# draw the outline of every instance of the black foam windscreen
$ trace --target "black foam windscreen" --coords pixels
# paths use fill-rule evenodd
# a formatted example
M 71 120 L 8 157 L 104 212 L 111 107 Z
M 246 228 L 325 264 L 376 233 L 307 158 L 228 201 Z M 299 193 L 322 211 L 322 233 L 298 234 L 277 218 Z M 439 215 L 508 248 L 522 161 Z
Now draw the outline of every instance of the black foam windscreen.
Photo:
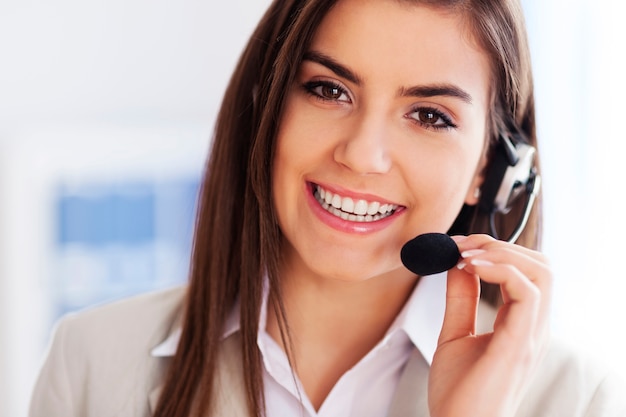
M 401 250 L 401 260 L 405 267 L 415 274 L 422 276 L 435 274 L 449 270 L 457 264 L 460 258 L 460 253 L 457 244 L 450 236 L 440 233 L 426 233 L 418 236 L 406 243 Z

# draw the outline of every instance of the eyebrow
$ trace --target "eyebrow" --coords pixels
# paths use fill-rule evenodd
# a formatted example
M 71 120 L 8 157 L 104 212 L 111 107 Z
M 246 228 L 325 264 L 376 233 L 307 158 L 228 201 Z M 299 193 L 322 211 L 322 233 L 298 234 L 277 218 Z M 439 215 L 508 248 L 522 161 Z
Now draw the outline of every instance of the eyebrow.
M 334 59 L 322 53 L 315 51 L 308 51 L 303 55 L 303 60 L 308 61 L 314 62 L 321 65 L 326 67 L 340 77 L 344 78 L 355 84 L 359 85 L 363 84 L 359 76 L 351 70 L 345 66 L 341 64 Z
M 402 88 L 401 95 L 409 97 L 415 97 L 424 98 L 440 96 L 445 96 L 458 98 L 467 103 L 472 104 L 472 98 L 470 94 L 456 85 L 448 84 L 435 84 L 433 85 L 416 86 L 408 88 Z
M 443 84 L 421 85 L 400 89 L 400 95 L 407 97 L 429 98 L 430 97 L 444 96 L 458 98 L 469 104 L 473 103 L 471 95 L 461 88 L 455 85 L 443 83 Z M 321 65 L 327 68 L 340 77 L 344 78 L 357 85 L 361 85 L 363 80 L 353 71 L 329 56 L 317 51 L 307 51 L 303 57 L 303 61 L 310 61 Z

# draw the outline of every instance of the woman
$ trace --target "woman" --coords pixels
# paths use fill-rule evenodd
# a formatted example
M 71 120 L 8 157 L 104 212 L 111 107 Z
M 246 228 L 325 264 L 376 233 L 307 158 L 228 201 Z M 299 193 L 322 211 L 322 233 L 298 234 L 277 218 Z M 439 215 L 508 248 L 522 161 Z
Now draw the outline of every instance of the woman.
M 520 6 L 513 0 L 467 1 L 391 0 L 275 0 L 247 45 L 225 95 L 201 194 L 189 287 L 141 297 L 71 316 L 61 322 L 33 396 L 31 416 L 370 416 L 453 416 L 622 415 L 609 377 L 549 343 L 550 270 L 539 251 L 539 205 L 535 209 L 516 246 L 481 233 L 498 230 L 504 237 L 514 231 L 521 214 L 518 207 L 490 224 L 488 214 L 476 209 L 485 190 L 501 138 L 516 132 L 531 145 L 536 146 L 531 72 Z M 416 234 L 450 231 L 464 259 L 446 274 L 419 277 L 402 266 L 399 255 L 402 246 Z

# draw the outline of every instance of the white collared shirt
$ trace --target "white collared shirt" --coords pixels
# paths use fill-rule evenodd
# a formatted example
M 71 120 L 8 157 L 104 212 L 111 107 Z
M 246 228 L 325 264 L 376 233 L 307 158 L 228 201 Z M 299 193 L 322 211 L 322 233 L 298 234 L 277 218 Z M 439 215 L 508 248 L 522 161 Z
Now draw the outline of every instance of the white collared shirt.
M 266 408 L 268 417 L 339 417 L 386 416 L 402 370 L 414 348 L 418 349 L 430 365 L 432 361 L 443 320 L 445 306 L 446 272 L 422 278 L 398 316 L 381 341 L 352 368 L 342 375 L 330 392 L 319 410 L 315 410 L 295 375 L 291 371 L 285 353 L 266 331 L 267 294 L 265 295 L 261 311 L 258 344 L 263 359 Z M 152 356 L 165 357 L 174 355 L 180 338 L 180 329 L 177 329 L 162 343 L 152 350 Z M 236 305 L 226 324 L 224 338 L 239 330 L 239 309 Z

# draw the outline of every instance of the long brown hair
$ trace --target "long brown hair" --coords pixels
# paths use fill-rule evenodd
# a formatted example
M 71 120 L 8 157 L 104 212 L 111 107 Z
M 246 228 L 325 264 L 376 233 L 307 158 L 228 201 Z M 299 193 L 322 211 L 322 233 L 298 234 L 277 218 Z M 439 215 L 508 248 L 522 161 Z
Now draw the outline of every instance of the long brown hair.
M 288 329 L 278 282 L 278 267 L 282 235 L 278 227 L 271 197 L 271 175 L 275 149 L 275 140 L 286 93 L 293 82 L 299 65 L 321 21 L 337 0 L 275 0 L 264 15 L 245 48 L 227 88 L 217 120 L 212 148 L 201 188 L 191 264 L 190 278 L 185 307 L 182 334 L 176 354 L 169 367 L 155 417 L 204 417 L 211 408 L 216 359 L 226 318 L 239 297 L 241 322 L 241 348 L 248 407 L 251 415 L 259 417 L 264 414 L 262 367 L 257 346 L 257 338 L 263 283 L 266 276 L 270 286 L 268 305 L 275 310 L 285 347 L 290 347 Z M 465 15 L 472 35 L 491 58 L 493 73 L 493 99 L 489 129 L 492 137 L 505 120 L 513 120 L 532 144 L 536 144 L 533 94 L 526 36 L 520 7 L 515 0 L 403 0 L 435 7 L 451 7 Z M 519 242 L 530 247 L 537 247 L 540 209 L 536 208 Z M 473 219 L 467 231 L 483 232 L 480 219 Z M 516 220 L 506 216 L 500 221 L 505 229 Z

